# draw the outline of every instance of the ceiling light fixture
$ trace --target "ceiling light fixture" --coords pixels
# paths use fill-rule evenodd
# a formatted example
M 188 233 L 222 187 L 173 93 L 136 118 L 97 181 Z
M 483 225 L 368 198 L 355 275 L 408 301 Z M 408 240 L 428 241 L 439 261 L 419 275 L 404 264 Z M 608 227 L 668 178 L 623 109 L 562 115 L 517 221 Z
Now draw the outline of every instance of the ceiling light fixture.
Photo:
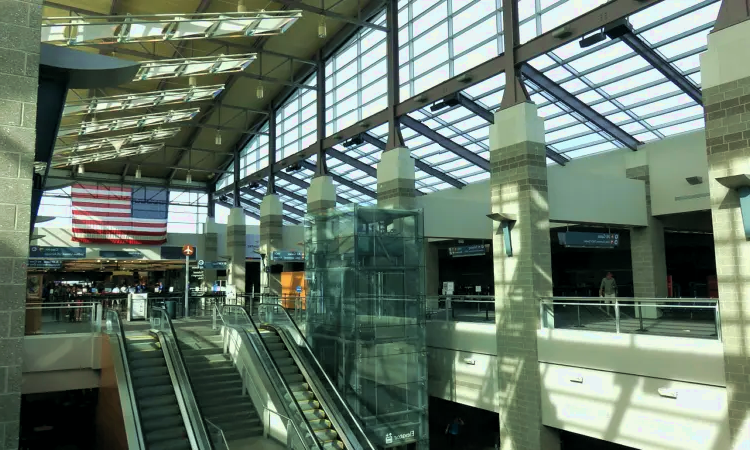
M 135 173 L 135 177 L 136 179 L 140 179 L 142 176 L 142 174 L 140 166 L 141 165 L 137 166 Z
M 325 17 L 321 16 L 320 19 L 318 26 L 318 37 L 322 39 L 323 39 L 327 37 L 327 28 L 326 24 Z
M 66 46 L 119 44 L 141 42 L 154 42 L 214 38 L 222 38 L 275 35 L 283 33 L 303 15 L 300 10 L 247 12 L 239 10 L 245 5 L 241 2 L 237 6 L 238 12 L 204 13 L 103 16 L 48 17 L 42 19 L 41 42 Z
M 245 5 L 243 0 L 238 0 L 238 2 L 237 11 L 241 13 L 247 12 L 247 9 Z
M 585 48 L 590 47 L 603 41 L 607 39 L 607 37 L 603 30 L 599 30 L 599 31 L 586 37 L 582 38 L 579 42 L 580 48 Z
M 189 86 L 194 87 L 196 87 L 198 83 L 197 78 L 196 76 L 190 76 L 188 80 L 188 82 Z
M 77 173 L 80 174 L 84 174 L 85 172 L 85 168 L 83 164 L 79 164 L 77 168 Z
M 219 128 L 216 132 L 215 139 L 215 145 L 217 145 L 217 146 L 222 144 L 222 138 L 221 131 Z
M 256 89 L 256 96 L 258 99 L 262 99 L 264 96 L 264 88 L 262 82 L 259 81 L 259 83 Z
M 189 171 L 188 169 L 185 181 L 189 184 L 192 183 L 192 177 L 190 169 Z

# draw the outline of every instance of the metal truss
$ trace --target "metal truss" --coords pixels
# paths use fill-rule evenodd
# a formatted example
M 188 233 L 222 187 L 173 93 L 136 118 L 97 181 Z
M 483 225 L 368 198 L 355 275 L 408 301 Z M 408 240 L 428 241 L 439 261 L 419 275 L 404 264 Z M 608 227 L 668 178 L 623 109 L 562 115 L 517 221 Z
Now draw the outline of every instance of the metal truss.
M 408 115 L 405 115 L 400 118 L 400 123 L 429 139 L 467 161 L 487 171 L 490 171 L 490 162 L 482 157 L 449 139 Z

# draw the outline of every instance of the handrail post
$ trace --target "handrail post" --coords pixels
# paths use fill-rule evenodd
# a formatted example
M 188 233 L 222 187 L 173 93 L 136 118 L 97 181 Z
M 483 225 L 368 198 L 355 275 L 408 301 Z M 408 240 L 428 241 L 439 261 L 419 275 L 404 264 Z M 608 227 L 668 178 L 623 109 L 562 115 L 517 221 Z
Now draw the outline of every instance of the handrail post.
M 719 303 L 720 302 L 716 301 L 715 306 L 715 319 L 717 338 L 720 343 L 722 340 L 721 319 L 720 312 Z
M 615 297 L 614 302 L 615 317 L 616 327 L 616 333 L 620 335 L 620 314 L 619 301 L 617 297 Z
M 636 331 L 642 331 L 640 332 L 646 331 L 643 325 L 643 317 L 641 303 L 642 302 L 638 301 L 637 304 L 639 320 L 639 329 Z
M 581 305 L 579 301 L 577 305 L 576 304 L 577 312 L 577 325 L 574 327 L 579 328 L 583 328 L 583 326 L 581 320 L 580 307 Z
M 452 315 L 451 301 L 451 297 L 450 296 L 446 298 L 446 309 L 445 322 L 449 322 Z
M 217 305 L 214 305 L 214 307 L 212 313 L 212 330 L 216 330 L 217 328 Z

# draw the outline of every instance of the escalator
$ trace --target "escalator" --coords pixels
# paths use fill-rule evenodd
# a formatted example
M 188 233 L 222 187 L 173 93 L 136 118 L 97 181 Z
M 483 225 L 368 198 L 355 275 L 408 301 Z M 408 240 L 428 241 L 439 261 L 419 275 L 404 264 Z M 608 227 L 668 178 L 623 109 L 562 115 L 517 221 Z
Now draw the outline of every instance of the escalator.
M 284 310 L 281 323 L 270 323 L 248 315 L 242 307 L 234 305 L 225 305 L 217 311 L 217 315 L 227 326 L 237 329 L 249 343 L 246 348 L 254 352 L 283 406 L 285 413 L 304 437 L 304 448 L 332 449 L 372 450 L 376 448 L 365 433 L 362 427 L 317 361 L 288 314 Z
M 306 420 L 315 433 L 318 442 L 326 449 L 345 449 L 344 445 L 321 403 L 312 390 L 310 381 L 305 377 L 293 358 L 291 353 L 275 328 L 271 326 L 265 326 L 261 328 L 260 335 L 266 347 L 278 366 L 293 395 L 295 404 L 303 413 Z
M 149 334 L 142 335 L 126 335 L 126 351 L 130 369 L 130 373 L 137 403 L 146 450 L 188 450 L 192 448 L 187 436 L 187 432 L 167 366 L 165 358 L 157 338 Z
M 212 445 L 200 410 L 197 405 L 182 357 L 174 337 L 166 311 L 156 308 L 152 313 L 151 330 L 126 333 L 117 311 L 108 310 L 106 314 L 106 329 L 112 361 L 112 368 L 103 368 L 102 378 L 110 380 L 112 387 L 116 387 L 123 419 L 128 448 L 134 450 L 225 450 L 226 447 Z M 105 374 L 107 370 L 113 371 Z

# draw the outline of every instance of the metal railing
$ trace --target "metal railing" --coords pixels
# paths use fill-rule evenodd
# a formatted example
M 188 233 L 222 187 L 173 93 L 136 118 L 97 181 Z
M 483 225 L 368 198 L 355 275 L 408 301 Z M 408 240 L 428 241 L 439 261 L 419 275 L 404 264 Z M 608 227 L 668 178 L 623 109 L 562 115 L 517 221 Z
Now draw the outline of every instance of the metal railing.
M 276 327 L 289 335 L 291 341 L 297 344 L 297 349 L 289 348 L 290 352 L 295 353 L 303 360 L 309 371 L 315 374 L 319 381 L 320 385 L 317 390 L 324 393 L 329 405 L 334 406 L 348 429 L 354 436 L 362 448 L 374 450 L 376 448 L 365 431 L 362 425 L 320 363 L 309 346 L 304 335 L 290 315 L 287 309 L 278 304 L 269 304 L 259 303 L 258 308 L 258 316 L 268 318 L 267 323 Z M 265 314 L 267 309 L 273 309 L 277 314 Z
M 540 299 L 539 308 L 542 328 L 553 329 L 582 329 L 618 333 L 647 333 L 651 335 L 685 337 L 721 340 L 721 319 L 718 299 L 666 298 L 613 298 L 569 297 L 550 297 Z
M 112 351 L 114 369 L 120 403 L 122 409 L 126 435 L 129 449 L 146 450 L 142 431 L 137 401 L 131 377 L 125 344 L 125 335 L 118 312 L 111 310 L 107 310 L 105 331 L 109 338 Z
M 293 408 L 289 403 L 297 405 L 294 394 L 260 335 L 260 331 L 241 305 L 223 305 L 220 310 L 216 304 L 213 320 L 213 326 L 215 330 L 219 320 L 226 326 L 234 327 L 238 332 L 247 337 L 251 347 L 259 359 L 269 377 L 278 397 L 281 401 L 288 417 L 264 407 L 269 413 L 273 413 L 289 422 L 285 425 L 293 427 L 298 439 L 306 449 L 315 448 L 319 450 L 323 450 L 322 446 L 304 414 L 299 407 Z M 258 389 L 251 383 L 247 383 L 253 386 L 259 398 L 263 398 Z M 304 434 L 298 427 L 304 427 Z M 303 434 L 307 435 L 307 439 L 303 439 Z M 292 415 L 296 418 L 291 419 Z
M 428 320 L 442 320 L 450 322 L 457 321 L 488 322 L 494 322 L 495 302 L 495 296 L 479 295 L 447 295 L 445 296 L 430 296 L 426 297 L 426 312 Z
M 26 303 L 26 335 L 49 334 L 97 333 L 102 331 L 102 322 L 103 308 L 101 304 L 96 302 L 49 302 L 45 303 Z

